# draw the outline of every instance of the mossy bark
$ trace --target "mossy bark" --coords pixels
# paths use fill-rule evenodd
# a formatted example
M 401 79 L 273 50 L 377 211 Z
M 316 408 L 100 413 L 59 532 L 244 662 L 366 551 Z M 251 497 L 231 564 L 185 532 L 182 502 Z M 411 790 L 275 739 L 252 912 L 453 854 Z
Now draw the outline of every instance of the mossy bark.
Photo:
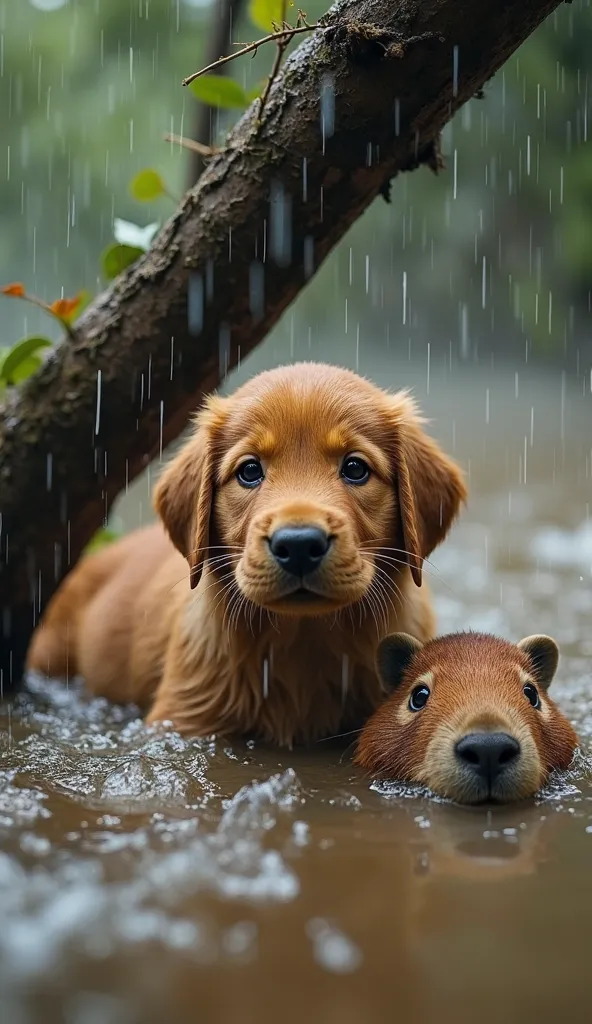
M 379 194 L 388 195 L 389 181 L 399 172 L 425 163 L 438 168 L 438 134 L 457 109 L 472 97 L 557 4 L 556 0 L 353 0 L 339 0 L 316 31 L 292 54 L 274 85 L 260 124 L 255 104 L 234 129 L 225 152 L 215 158 L 158 235 L 149 253 L 93 302 L 76 325 L 76 340 L 64 339 L 41 370 L 0 409 L 0 669 L 4 689 L 20 677 L 29 634 L 52 593 L 107 514 L 115 497 L 182 429 L 204 393 L 217 385 L 222 374 L 261 341 L 354 221 Z

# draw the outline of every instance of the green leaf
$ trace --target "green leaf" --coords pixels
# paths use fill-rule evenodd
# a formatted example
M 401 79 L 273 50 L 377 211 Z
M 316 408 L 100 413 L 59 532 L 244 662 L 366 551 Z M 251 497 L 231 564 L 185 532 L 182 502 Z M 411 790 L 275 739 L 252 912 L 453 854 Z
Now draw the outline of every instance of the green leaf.
M 156 171 L 152 169 L 144 169 L 137 174 L 132 180 L 130 184 L 130 190 L 133 197 L 138 201 L 147 202 L 151 201 L 163 195 L 167 194 L 167 188 L 160 174 Z
M 90 540 L 85 549 L 85 553 L 89 554 L 99 550 L 105 546 L 119 539 L 119 534 L 107 528 L 100 528 Z
M 249 16 L 252 22 L 258 27 L 268 33 L 273 31 L 273 24 L 279 25 L 282 21 L 282 18 L 288 16 L 289 9 L 295 5 L 289 0 L 285 4 L 280 0 L 251 0 L 249 7 Z
M 113 243 L 101 254 L 101 266 L 105 277 L 109 280 L 113 280 L 128 267 L 137 261 L 137 259 L 144 254 L 145 250 L 138 246 L 124 245 L 117 243 Z
M 241 85 L 232 79 L 218 75 L 209 74 L 196 79 L 190 84 L 190 88 L 194 95 L 202 102 L 214 107 L 229 109 L 245 109 L 249 104 L 247 94 Z
M 5 382 L 9 385 L 17 385 L 31 376 L 39 369 L 43 361 L 38 355 L 32 355 L 20 362 L 11 375 L 10 379 Z
M 51 347 L 52 343 L 50 339 L 40 336 L 33 336 L 23 339 L 18 342 L 7 351 L 2 362 L 0 370 L 0 376 L 3 381 L 8 384 L 18 383 L 36 371 L 41 364 L 41 358 L 36 354 L 41 348 Z
M 115 218 L 114 223 L 114 235 L 115 239 L 118 243 L 147 250 L 150 245 L 153 238 L 160 226 L 159 222 L 155 222 L 143 227 L 131 222 L 119 218 Z

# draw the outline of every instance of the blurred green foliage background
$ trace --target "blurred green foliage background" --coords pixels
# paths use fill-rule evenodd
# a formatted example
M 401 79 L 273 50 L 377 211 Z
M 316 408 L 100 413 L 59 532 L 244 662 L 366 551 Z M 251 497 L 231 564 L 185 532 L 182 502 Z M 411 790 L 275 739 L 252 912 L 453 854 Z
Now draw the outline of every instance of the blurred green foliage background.
M 592 154 L 590 146 L 590 71 L 592 67 L 592 9 L 588 0 L 561 7 L 486 88 L 484 99 L 471 101 L 448 128 L 442 141 L 448 169 L 438 179 L 424 169 L 395 181 L 390 207 L 380 199 L 356 226 L 300 298 L 281 328 L 307 338 L 310 349 L 323 331 L 349 338 L 348 344 L 406 343 L 411 334 L 436 338 L 469 356 L 483 337 L 498 339 L 500 346 L 530 344 L 556 351 L 588 337 L 592 260 Z M 197 102 L 180 80 L 201 66 L 213 9 L 207 0 L 0 0 L 0 282 L 18 280 L 47 300 L 103 287 L 98 253 L 112 240 L 115 216 L 147 225 L 172 213 L 172 201 L 164 196 L 152 204 L 140 204 L 130 195 L 129 180 L 146 165 L 157 169 L 177 197 L 187 184 L 187 153 L 163 140 L 164 132 L 193 135 Z M 2 346 L 23 334 L 50 327 L 38 311 L 18 302 L 2 301 Z M 268 72 L 274 51 L 264 48 L 255 57 L 234 62 L 231 72 L 244 87 L 251 90 Z M 236 111 L 212 111 L 220 136 L 236 116 Z M 234 36 L 247 42 L 259 34 L 246 17 Z M 312 0 L 305 6 L 311 20 L 324 12 L 329 3 Z

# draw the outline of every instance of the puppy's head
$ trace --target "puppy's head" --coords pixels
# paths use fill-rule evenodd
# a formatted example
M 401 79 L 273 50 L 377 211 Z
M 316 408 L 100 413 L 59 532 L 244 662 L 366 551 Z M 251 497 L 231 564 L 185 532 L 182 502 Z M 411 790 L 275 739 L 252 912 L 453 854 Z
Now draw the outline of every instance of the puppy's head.
M 210 571 L 228 580 L 246 600 L 271 611 L 302 616 L 324 614 L 365 599 L 377 609 L 394 598 L 392 577 L 409 569 L 417 586 L 421 586 L 422 562 L 446 534 L 466 494 L 460 470 L 424 432 L 412 399 L 404 393 L 389 395 L 350 371 L 320 364 L 299 364 L 262 373 L 227 398 L 211 397 L 197 417 L 197 431 L 164 472 L 155 490 L 155 506 L 174 544 L 189 561 L 191 585 L 196 586 L 206 561 Z
M 516 645 L 487 634 L 463 633 L 440 637 L 425 645 L 405 634 L 395 634 L 382 640 L 377 651 L 377 668 L 385 686 L 393 695 L 371 716 L 360 737 L 355 762 L 375 774 L 424 784 L 437 793 L 461 803 L 506 802 L 531 797 L 546 782 L 551 770 L 568 768 L 578 741 L 573 728 L 546 693 L 557 669 L 558 647 L 549 636 L 530 636 Z

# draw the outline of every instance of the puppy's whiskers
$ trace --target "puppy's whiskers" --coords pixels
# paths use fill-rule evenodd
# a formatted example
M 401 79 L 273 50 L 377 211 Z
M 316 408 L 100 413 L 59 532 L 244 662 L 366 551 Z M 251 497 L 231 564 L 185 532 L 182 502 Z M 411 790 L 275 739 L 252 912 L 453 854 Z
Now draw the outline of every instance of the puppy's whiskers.
M 223 616 L 223 629 L 225 620 L 227 613 L 229 617 L 227 630 L 229 642 L 231 638 L 231 632 L 237 629 L 241 615 L 247 620 L 246 613 L 252 603 L 246 597 L 237 587 L 235 593 L 228 603 Z
M 192 549 L 187 553 L 190 555 L 198 554 L 210 551 L 219 550 L 227 552 L 233 552 L 242 553 L 244 548 L 240 545 L 224 544 L 220 545 L 206 545 L 202 547 Z
M 392 585 L 387 576 L 383 579 L 376 577 L 376 586 L 381 596 L 385 609 L 385 618 L 384 625 L 388 627 L 391 613 L 396 616 L 397 611 L 395 603 L 395 598 L 400 602 L 400 595 Z
M 390 567 L 395 566 L 397 569 L 400 564 L 406 566 L 408 563 L 402 563 L 392 557 L 377 552 L 372 554 L 376 561 L 382 561 Z M 455 593 L 454 589 L 447 583 L 443 579 L 439 571 L 433 572 L 423 569 L 425 575 L 435 580 L 438 580 L 439 584 L 443 586 L 452 593 Z
M 379 537 L 368 541 L 362 541 L 359 545 L 361 549 L 372 551 L 372 550 L 392 552 L 399 555 L 403 555 L 421 561 L 422 565 L 428 564 L 438 573 L 437 566 L 428 558 L 423 556 L 419 556 L 415 553 L 400 548 L 396 548 L 388 544 L 381 544 Z M 404 564 L 408 564 L 405 560 Z
M 228 580 L 232 581 L 235 577 L 234 567 L 230 572 L 215 578 L 209 581 L 202 591 L 205 595 L 210 589 L 214 588 Z M 228 584 L 222 589 L 227 589 L 229 584 Z M 225 566 L 221 568 L 229 568 Z
M 385 602 L 384 594 L 382 589 L 381 582 L 378 578 L 374 579 L 371 589 L 374 598 L 377 615 L 377 631 L 379 636 L 381 632 L 386 632 L 388 621 L 388 607 Z
M 384 588 L 388 586 L 395 596 L 401 605 L 405 599 L 402 591 L 398 584 L 392 578 L 385 569 L 375 564 L 374 568 Z M 391 600 L 392 608 L 396 615 L 396 608 L 393 601 Z
M 229 602 L 225 610 L 223 618 L 223 628 L 226 615 L 228 615 L 228 623 L 227 630 L 229 641 L 231 634 L 236 628 L 241 611 L 246 601 L 245 597 L 237 590 Z
M 396 568 L 404 569 L 409 568 L 409 562 L 403 558 L 396 558 L 392 555 L 383 554 L 386 549 L 378 547 L 376 548 L 367 547 L 363 547 L 361 553 L 364 554 L 369 553 L 376 559 L 381 559 Z M 427 560 L 423 560 L 422 567 L 422 571 L 427 576 L 437 579 L 441 578 L 440 571 L 436 569 L 432 572 L 424 567 Z
M 268 620 L 271 626 L 278 635 L 280 634 L 279 626 L 277 620 L 277 613 L 272 612 L 268 609 L 266 609 L 267 613 Z
M 239 592 L 234 573 L 230 573 L 231 579 L 221 589 L 219 598 L 212 611 L 214 615 L 221 603 L 227 601 L 228 597 L 228 593 L 234 591 Z M 226 607 L 225 609 L 225 615 L 226 613 Z
M 374 616 L 379 636 L 381 631 L 380 629 L 379 620 L 383 622 L 383 631 L 387 633 L 391 612 L 396 618 L 397 610 L 392 594 L 394 595 L 399 603 L 403 603 L 404 597 L 401 590 L 395 581 L 386 570 L 376 564 L 374 560 L 365 559 L 366 562 L 370 561 L 374 574 L 372 581 L 360 605 L 366 603 Z M 374 612 L 378 612 L 378 616 Z
M 234 610 L 237 605 L 240 606 L 243 596 L 235 582 L 231 589 L 231 596 L 226 600 L 222 618 L 222 628 L 227 630 L 229 640 L 230 640 L 231 628 Z M 226 628 L 226 618 L 228 615 L 228 625 Z
M 365 603 L 370 611 L 376 627 L 377 635 L 380 635 L 379 614 L 377 614 L 377 599 L 373 588 L 371 585 L 370 587 L 364 596 L 361 603 Z M 378 613 L 381 611 L 378 607 Z
M 167 594 L 172 592 L 180 583 L 188 581 L 191 577 L 193 570 L 187 573 L 167 590 Z M 226 562 L 216 566 L 216 570 L 220 571 L 226 568 L 232 564 L 232 560 L 230 557 Z M 202 593 L 205 593 L 215 581 L 212 581 L 208 586 L 203 588 Z M 218 580 L 229 577 L 225 577 L 218 577 Z
M 388 632 L 391 611 L 396 618 L 397 610 L 393 598 L 389 592 L 387 585 L 399 600 L 403 601 L 403 596 L 396 584 L 385 571 L 375 565 L 375 575 L 367 592 L 366 597 L 379 612 L 379 618 L 383 625 L 383 632 Z M 375 616 L 378 632 L 380 636 L 380 625 Z

